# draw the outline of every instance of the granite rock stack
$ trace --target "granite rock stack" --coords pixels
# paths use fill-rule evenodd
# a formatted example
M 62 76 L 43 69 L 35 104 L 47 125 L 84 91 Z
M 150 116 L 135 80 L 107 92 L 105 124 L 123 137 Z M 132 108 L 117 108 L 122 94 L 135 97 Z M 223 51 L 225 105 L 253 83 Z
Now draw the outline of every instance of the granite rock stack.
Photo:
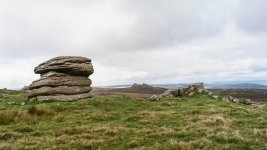
M 29 99 L 41 101 L 49 100 L 68 101 L 83 99 L 91 97 L 89 93 L 92 89 L 90 85 L 92 84 L 91 80 L 88 78 L 94 71 L 93 67 L 91 63 L 91 59 L 83 57 L 69 56 L 59 56 L 61 57 L 56 57 L 42 63 L 36 67 L 35 66 L 34 72 L 41 75 L 41 78 L 37 80 L 32 82 L 32 83 L 29 87 L 28 95 Z

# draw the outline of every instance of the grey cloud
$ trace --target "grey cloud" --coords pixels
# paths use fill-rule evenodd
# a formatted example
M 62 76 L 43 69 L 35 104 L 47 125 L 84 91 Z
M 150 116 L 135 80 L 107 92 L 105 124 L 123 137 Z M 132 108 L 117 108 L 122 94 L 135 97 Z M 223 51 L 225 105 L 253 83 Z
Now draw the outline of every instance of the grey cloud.
M 77 2 L 69 1 L 46 1 L 40 2 L 28 0 L 25 2 L 13 1 L 2 4 L 2 16 L 0 17 L 3 22 L 0 29 L 1 49 L 5 50 L 7 55 L 12 55 L 18 51 L 24 51 L 24 55 L 33 54 L 37 55 L 41 52 L 42 54 L 61 53 L 61 52 L 70 53 L 74 50 L 80 52 L 87 50 L 94 54 L 97 51 L 102 51 L 117 50 L 123 52 L 137 50 L 149 50 L 165 46 L 171 46 L 178 43 L 182 43 L 194 39 L 219 34 L 223 28 L 228 15 L 220 10 L 222 6 L 227 4 L 222 2 L 214 2 L 207 0 L 201 2 L 190 0 L 185 2 L 172 0 L 164 1 L 157 0 L 151 1 L 125 1 L 119 0 L 111 1 L 84 1 L 78 0 Z M 205 5 L 210 2 L 214 5 Z
M 79 55 L 92 58 L 96 71 L 93 77 L 94 85 L 105 85 L 138 82 L 160 83 L 204 81 L 208 81 L 238 79 L 243 80 L 255 77 L 266 79 L 266 70 L 263 64 L 267 63 L 265 58 L 267 54 L 266 22 L 266 10 L 262 0 L 257 1 L 241 0 L 204 0 L 200 1 L 192 0 L 144 0 L 140 1 L 132 0 L 59 0 L 55 1 L 49 0 L 44 1 L 28 0 L 22 1 L 16 0 L 0 1 L 0 70 L 6 70 L 6 74 L 0 74 L 0 79 L 5 79 L 0 82 L 0 87 L 14 87 L 28 84 L 35 78 L 32 68 L 41 62 L 58 55 Z M 12 64 L 6 63 L 14 59 Z M 24 73 L 19 74 L 16 70 Z
M 266 1 L 264 0 L 258 0 L 254 1 L 248 0 L 243 0 L 238 8 L 236 19 L 239 27 L 245 31 L 248 32 L 253 33 L 253 32 L 262 34 L 262 32 L 266 33 L 267 31 L 267 8 Z
M 109 39 L 107 43 L 111 42 L 111 47 L 124 50 L 150 50 L 155 48 L 167 46 L 172 46 L 179 43 L 182 43 L 198 38 L 213 36 L 221 33 L 224 27 L 227 22 L 226 21 L 229 17 L 229 12 L 224 12 L 220 9 L 227 4 L 222 1 L 218 2 L 207 1 L 198 1 L 188 0 L 190 1 L 172 0 L 165 1 L 157 0 L 149 0 L 145 1 L 130 1 L 127 6 L 131 8 L 128 9 L 135 14 L 134 18 L 136 22 L 130 27 L 128 31 L 123 34 L 119 37 L 113 37 Z M 207 5 L 207 3 L 211 3 L 214 5 Z M 226 5 L 231 8 L 231 5 Z

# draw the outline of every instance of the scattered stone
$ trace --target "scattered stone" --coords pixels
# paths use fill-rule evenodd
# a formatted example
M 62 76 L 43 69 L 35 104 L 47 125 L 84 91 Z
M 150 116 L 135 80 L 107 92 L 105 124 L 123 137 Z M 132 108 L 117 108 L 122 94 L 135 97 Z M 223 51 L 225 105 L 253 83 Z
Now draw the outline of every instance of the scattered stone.
M 157 95 L 154 95 L 149 98 L 153 101 L 160 101 L 161 97 Z
M 21 105 L 23 106 L 27 103 L 24 102 L 22 102 Z
M 241 102 L 240 101 L 239 99 L 235 98 L 234 98 L 232 102 L 237 103 Z
M 228 97 L 224 97 L 221 99 L 225 102 L 229 102 L 227 103 L 231 102 L 229 98 Z
M 194 94 L 196 93 L 193 92 L 189 93 L 188 97 L 189 96 L 194 96 Z
M 220 97 L 218 96 L 213 95 L 212 97 L 215 99 L 218 99 Z
M 15 104 L 15 102 L 8 102 L 8 106 L 9 105 Z
M 32 100 L 42 101 L 51 99 L 61 101 L 69 101 L 74 100 L 85 99 L 91 97 L 89 93 L 92 89 L 91 87 L 92 81 L 88 77 L 94 72 L 92 64 L 90 59 L 84 57 L 66 56 L 62 56 L 60 57 L 56 57 L 42 63 L 36 67 L 35 67 L 34 71 L 36 74 L 40 74 L 41 78 L 37 80 L 32 82 L 30 86 L 23 90 L 27 90 L 29 99 Z
M 196 89 L 194 87 L 189 87 L 191 88 L 188 90 L 193 91 Z
M 251 99 L 247 99 L 243 102 L 246 104 L 251 105 L 252 103 Z
M 202 89 L 200 89 L 196 91 L 200 94 L 201 94 L 205 91 Z
M 240 103 L 249 105 L 253 104 L 252 103 L 251 99 L 247 99 L 243 100 L 240 100 L 239 104 Z
M 182 89 L 179 89 L 175 90 L 171 90 L 169 95 L 166 96 L 169 97 L 173 97 L 171 96 L 175 97 L 178 97 L 183 95 L 183 93 Z
M 214 94 L 211 92 L 206 93 L 211 96 Z
M 167 90 L 163 93 L 161 95 L 162 97 L 166 97 L 170 95 L 172 95 L 173 90 L 169 89 L 170 90 Z

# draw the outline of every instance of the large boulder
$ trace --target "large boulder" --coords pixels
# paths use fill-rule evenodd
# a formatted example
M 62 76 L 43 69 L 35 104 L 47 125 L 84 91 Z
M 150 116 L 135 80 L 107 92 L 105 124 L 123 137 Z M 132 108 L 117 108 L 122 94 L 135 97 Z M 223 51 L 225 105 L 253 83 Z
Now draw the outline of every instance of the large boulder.
M 59 94 L 66 95 L 73 95 L 85 93 L 88 93 L 93 89 L 89 86 L 83 86 L 85 87 L 77 86 L 66 86 L 50 87 L 45 86 L 43 87 L 42 87 L 34 89 L 31 90 L 28 95 L 29 97 L 30 98 L 42 95 L 55 95 Z
M 34 72 L 41 75 L 41 78 L 35 81 L 34 80 L 30 86 L 29 85 L 28 98 L 40 101 L 54 99 L 52 100 L 67 101 L 82 99 L 89 98 L 90 96 L 89 92 L 93 89 L 91 87 L 92 81 L 87 77 L 94 72 L 92 64 L 90 59 L 84 57 L 68 56 L 62 56 L 60 57 L 53 58 L 35 67 Z
M 71 75 L 75 75 L 88 77 L 90 75 L 94 72 L 91 62 L 91 59 L 90 59 L 83 57 L 66 56 L 62 56 L 60 57 L 56 57 L 42 63 L 36 67 L 35 66 L 34 72 L 37 74 L 43 74 L 48 72 L 53 71 L 61 73 L 65 73 Z
M 81 93 L 83 94 L 67 95 L 62 94 L 52 95 L 44 95 L 36 96 L 35 98 L 39 101 L 55 100 L 64 101 L 72 101 L 76 100 L 85 99 L 90 97 L 92 96 L 88 93 Z
M 81 76 L 54 76 L 50 77 L 42 77 L 42 78 L 32 82 L 31 87 L 30 85 L 29 89 L 34 89 L 42 87 L 50 87 L 67 86 L 89 86 L 93 83 L 92 82 L 89 78 Z

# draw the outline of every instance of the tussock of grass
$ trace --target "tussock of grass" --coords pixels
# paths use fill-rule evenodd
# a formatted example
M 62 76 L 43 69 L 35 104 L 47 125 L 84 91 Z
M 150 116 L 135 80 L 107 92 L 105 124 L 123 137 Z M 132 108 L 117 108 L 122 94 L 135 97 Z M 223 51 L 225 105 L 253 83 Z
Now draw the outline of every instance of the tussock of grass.
M 35 105 L 31 106 L 26 110 L 0 110 L 0 125 L 7 125 L 16 123 L 25 122 L 30 124 L 34 124 L 40 121 L 45 120 L 52 120 L 56 121 L 61 122 L 65 119 L 64 115 L 60 114 L 55 114 L 54 110 L 49 107 L 46 106 L 41 104 L 42 105 Z
M 209 140 L 205 139 L 201 138 L 203 139 L 194 140 L 186 142 L 184 141 L 178 141 L 174 139 L 170 139 L 169 142 L 170 146 L 167 145 L 166 147 L 168 147 L 174 149 L 186 150 L 199 149 L 204 149 L 208 150 L 212 146 L 212 142 Z
M 54 115 L 54 110 L 51 109 L 51 108 L 41 104 L 39 105 L 33 105 L 29 108 L 28 109 L 28 113 L 32 115 L 41 116 L 45 115 L 50 116 Z
M 102 125 L 93 127 L 91 126 L 77 126 L 64 128 L 57 134 L 58 136 L 67 134 L 68 135 L 82 134 L 89 133 L 95 133 L 100 134 L 107 135 L 111 136 L 116 135 L 124 131 L 126 131 L 127 128 L 120 126 L 115 125 L 111 125 L 107 124 L 109 125 Z
M 87 115 L 88 116 L 84 119 L 87 119 L 95 121 L 106 121 L 116 119 L 117 116 L 116 115 L 112 113 L 100 112 L 92 112 L 91 114 Z
M 60 135 L 65 135 L 63 134 L 71 135 L 80 134 L 85 132 L 90 129 L 86 126 L 76 126 L 74 127 L 70 127 L 64 128 L 57 134 Z
M 0 133 L 0 140 L 7 140 L 16 139 L 18 136 L 19 135 L 13 132 L 3 132 L 5 133 Z
M 126 131 L 126 130 L 130 130 L 126 128 L 121 126 L 113 125 L 102 125 L 97 127 L 96 127 L 92 129 L 92 132 L 97 132 L 102 134 L 107 135 L 113 136 Z
M 172 112 L 156 111 L 143 111 L 145 112 L 140 112 L 135 115 L 130 116 L 125 120 L 130 121 L 139 121 L 141 123 L 152 123 L 156 121 L 164 118 L 170 116 Z
M 176 128 L 162 127 L 160 128 L 156 131 L 152 132 L 146 135 L 150 136 L 148 137 L 159 138 L 163 137 L 167 136 L 165 137 L 179 136 L 180 132 L 181 134 L 180 129 Z
M 0 113 L 0 124 L 5 125 L 12 123 L 18 122 L 20 121 L 24 121 L 33 123 L 36 122 L 36 117 L 32 116 L 28 114 L 24 111 L 10 110 L 1 110 Z
M 267 128 L 263 129 L 253 129 L 253 133 L 255 137 L 261 137 L 267 139 Z
M 14 131 L 21 132 L 32 132 L 35 130 L 29 127 L 17 127 L 19 128 L 15 128 Z
M 217 124 L 222 124 L 224 126 L 229 126 L 231 124 L 231 120 L 226 118 L 225 117 L 223 114 L 214 114 L 216 115 L 206 116 L 202 116 L 202 118 L 200 119 L 202 119 L 201 123 L 205 123 L 203 124 L 210 126 L 214 125 L 215 126 Z

